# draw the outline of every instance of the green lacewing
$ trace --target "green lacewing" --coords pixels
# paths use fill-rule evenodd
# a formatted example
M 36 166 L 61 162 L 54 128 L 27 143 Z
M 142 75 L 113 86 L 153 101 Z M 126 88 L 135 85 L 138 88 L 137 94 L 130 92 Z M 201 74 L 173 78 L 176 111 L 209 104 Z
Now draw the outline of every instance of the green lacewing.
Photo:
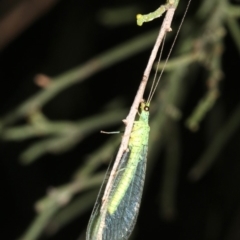
M 164 67 L 155 85 L 153 85 L 147 102 L 142 102 L 140 105 L 140 110 L 139 119 L 134 122 L 129 141 L 127 150 L 122 153 L 119 164 L 113 173 L 110 166 L 109 168 L 99 194 L 92 213 L 90 219 L 87 230 L 87 240 L 127 240 L 129 237 L 135 225 L 139 210 L 145 177 L 149 134 L 150 128 L 148 123 L 149 119 L 149 111 L 150 103 L 164 69 Z M 142 25 L 145 22 L 150 21 L 157 17 L 159 17 L 170 8 L 177 6 L 179 0 L 167 0 L 166 4 L 162 6 L 154 12 L 146 15 L 137 15 L 137 21 L 138 25 Z M 111 171 L 112 178 L 107 183 L 107 177 Z M 167 58 L 165 64 L 170 56 L 171 50 L 170 51 Z M 155 81 L 156 74 L 155 73 L 154 80 Z M 188 7 L 190 2 L 192 0 L 189 0 Z M 186 8 L 185 15 L 188 8 Z M 177 35 L 176 36 L 173 45 L 176 39 Z
M 138 120 L 134 122 L 133 128 L 130 137 L 127 151 L 125 151 L 121 158 L 120 163 L 115 173 L 114 179 L 111 185 L 111 189 L 107 199 L 102 198 L 104 193 L 104 186 L 102 186 L 93 210 L 89 223 L 87 231 L 87 240 L 113 240 L 128 239 L 135 225 L 139 210 L 142 194 L 145 176 L 149 134 L 150 128 L 148 124 L 149 114 L 149 103 L 141 103 L 141 112 Z

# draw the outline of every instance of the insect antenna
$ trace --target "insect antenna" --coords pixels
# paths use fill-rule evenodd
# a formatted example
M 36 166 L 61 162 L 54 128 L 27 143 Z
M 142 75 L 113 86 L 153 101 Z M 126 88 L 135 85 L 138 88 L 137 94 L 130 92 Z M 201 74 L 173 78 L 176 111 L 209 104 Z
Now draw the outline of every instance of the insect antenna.
M 154 76 L 150 91 L 147 101 L 147 103 L 151 103 L 150 102 L 154 94 L 154 92 L 155 92 L 160 79 L 164 69 L 162 69 L 162 70 L 159 77 L 157 77 L 158 73 L 158 68 L 161 60 L 164 47 L 165 43 L 166 35 L 165 33 L 163 40 L 160 51 L 159 56 L 157 63 L 157 65 Z M 156 81 L 157 79 L 157 83 Z
M 159 66 L 163 49 L 166 36 L 166 33 L 164 36 L 163 43 L 161 47 L 159 59 L 157 65 L 157 66 L 154 77 L 153 83 L 151 87 L 150 93 L 148 98 L 147 103 L 150 103 L 155 92 L 166 66 L 172 52 L 174 46 L 176 42 L 177 38 L 179 34 L 184 21 L 191 2 L 191 0 L 189 0 L 186 8 L 182 19 L 178 28 L 172 44 L 168 53 L 166 60 L 165 59 L 163 67 L 160 73 L 158 79 L 157 77 L 157 82 L 156 79 L 158 66 Z

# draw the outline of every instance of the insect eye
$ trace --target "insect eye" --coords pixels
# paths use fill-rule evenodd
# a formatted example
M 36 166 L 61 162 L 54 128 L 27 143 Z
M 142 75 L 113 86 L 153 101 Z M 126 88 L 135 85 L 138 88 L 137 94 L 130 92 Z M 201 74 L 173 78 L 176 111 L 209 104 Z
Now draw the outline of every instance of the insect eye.
M 149 111 L 149 107 L 147 105 L 146 107 L 145 105 L 144 110 L 148 112 Z

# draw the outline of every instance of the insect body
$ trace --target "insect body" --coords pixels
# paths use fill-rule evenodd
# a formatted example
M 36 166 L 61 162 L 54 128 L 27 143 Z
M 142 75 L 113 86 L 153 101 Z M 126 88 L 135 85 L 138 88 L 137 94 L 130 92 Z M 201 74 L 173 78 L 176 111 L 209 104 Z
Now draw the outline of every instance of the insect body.
M 123 153 L 121 160 L 108 190 L 102 186 L 96 203 L 91 216 L 87 231 L 87 240 L 117 240 L 128 239 L 134 227 L 138 215 L 145 177 L 147 152 L 148 148 L 148 141 L 150 128 L 148 124 L 149 114 L 149 103 L 141 103 L 141 112 L 139 116 L 139 120 L 134 122 L 134 125 L 131 133 L 127 151 Z M 105 198 L 102 197 L 104 193 Z M 106 195 L 106 191 L 109 193 Z

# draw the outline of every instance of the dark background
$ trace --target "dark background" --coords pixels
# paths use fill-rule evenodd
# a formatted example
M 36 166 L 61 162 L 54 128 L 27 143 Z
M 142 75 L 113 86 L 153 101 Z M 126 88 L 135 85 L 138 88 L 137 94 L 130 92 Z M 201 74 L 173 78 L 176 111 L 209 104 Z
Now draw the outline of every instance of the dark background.
M 163 219 L 159 216 L 158 205 L 158 192 L 164 163 L 160 161 L 155 165 L 155 171 L 151 174 L 144 194 L 136 231 L 135 239 L 157 239 L 212 240 L 216 239 L 233 240 L 240 239 L 239 227 L 240 221 L 240 164 L 239 160 L 240 138 L 239 129 L 236 130 L 209 171 L 200 180 L 193 183 L 187 177 L 190 168 L 211 141 L 207 136 L 211 135 L 209 128 L 210 115 L 221 112 L 218 122 L 213 123 L 221 127 L 232 113 L 239 102 L 239 71 L 240 64 L 239 53 L 231 36 L 226 27 L 226 36 L 224 40 L 224 53 L 222 59 L 222 69 L 224 76 L 220 84 L 220 97 L 217 101 L 212 113 L 208 114 L 199 131 L 194 134 L 184 127 L 184 120 L 194 107 L 205 91 L 204 75 L 197 71 L 196 75 L 200 80 L 193 83 L 183 107 L 183 118 L 179 123 L 181 131 L 181 160 L 176 197 L 176 205 L 177 213 L 172 220 Z M 136 11 L 147 12 L 152 11 L 158 7 L 159 1 L 94 1 L 60 0 L 51 6 L 11 40 L 2 47 L 0 54 L 0 113 L 2 117 L 13 110 L 22 102 L 40 90 L 33 80 L 37 73 L 41 73 L 53 77 L 85 62 L 95 56 L 118 44 L 159 25 L 159 20 L 146 24 L 141 29 L 135 25 L 135 16 L 123 25 L 109 27 L 102 24 L 98 17 L 99 11 L 105 8 L 114 8 L 134 6 Z M 19 154 L 37 139 L 29 139 L 25 141 L 7 141 L 1 140 L 0 153 L 0 177 L 2 184 L 0 201 L 1 205 L 2 239 L 16 239 L 21 236 L 34 218 L 35 212 L 33 207 L 35 202 L 44 195 L 49 187 L 62 185 L 70 180 L 73 172 L 82 164 L 84 157 L 98 147 L 102 141 L 106 141 L 109 137 L 101 135 L 97 131 L 69 151 L 59 155 L 47 154 L 30 165 L 24 166 L 19 161 Z M 142 52 L 98 73 L 80 84 L 76 84 L 57 95 L 43 107 L 42 111 L 50 120 L 76 120 L 88 117 L 101 112 L 105 106 L 113 99 L 120 98 L 126 107 L 130 106 L 135 94 L 151 49 L 151 47 Z M 52 236 L 42 235 L 40 239 L 76 239 L 86 228 L 91 209 L 85 213 Z M 0 1 L 0 22 L 15 8 L 24 1 Z M 188 19 L 193 19 L 200 4 L 194 0 L 187 15 Z M 182 1 L 176 19 L 180 19 L 187 2 Z M 22 119 L 15 124 L 20 126 L 26 119 Z M 237 7 L 240 1 L 232 1 Z M 201 22 L 195 28 L 201 27 Z M 165 156 L 163 151 L 160 156 Z

